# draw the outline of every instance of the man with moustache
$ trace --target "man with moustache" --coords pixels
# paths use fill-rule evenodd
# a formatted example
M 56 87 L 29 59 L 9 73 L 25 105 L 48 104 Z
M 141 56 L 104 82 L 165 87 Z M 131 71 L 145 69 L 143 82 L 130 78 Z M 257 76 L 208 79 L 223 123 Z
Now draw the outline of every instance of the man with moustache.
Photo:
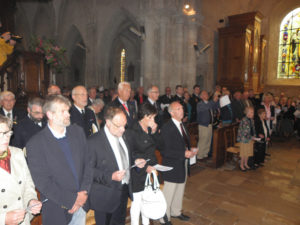
M 44 101 L 44 100 L 38 97 L 36 97 L 29 100 L 27 109 L 28 115 L 23 119 L 15 126 L 14 127 L 14 133 L 13 137 L 11 141 L 11 145 L 22 149 L 24 148 L 26 144 L 33 135 L 40 131 L 45 127 L 46 123 L 43 119 L 44 115 L 42 109 Z
M 54 95 L 47 98 L 43 107 L 43 111 L 48 119 L 48 124 L 45 128 L 30 139 L 26 146 L 28 163 L 29 168 L 34 182 L 41 195 L 41 201 L 48 199 L 47 203 L 44 204 L 42 214 L 43 225 L 85 225 L 86 219 L 86 214 L 82 207 L 85 205 L 92 181 L 92 171 L 90 155 L 87 150 L 86 137 L 82 128 L 75 124 L 70 125 L 70 118 L 69 109 L 71 105 L 68 99 L 60 95 Z

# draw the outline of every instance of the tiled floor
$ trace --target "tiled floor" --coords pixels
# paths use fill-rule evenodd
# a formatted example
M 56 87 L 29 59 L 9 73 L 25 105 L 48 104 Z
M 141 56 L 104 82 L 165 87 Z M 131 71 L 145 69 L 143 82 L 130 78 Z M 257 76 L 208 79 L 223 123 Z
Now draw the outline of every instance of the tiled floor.
M 236 170 L 232 171 L 228 171 L 220 169 L 215 169 L 207 168 L 190 177 L 187 183 L 184 201 L 184 213 L 192 217 L 189 222 L 182 222 L 176 219 L 172 219 L 173 225 L 272 225 L 293 225 L 300 224 L 300 142 L 295 139 L 291 139 L 287 141 L 278 140 L 273 142 L 273 146 L 270 148 L 271 158 L 266 162 L 265 167 L 259 169 L 255 171 L 248 171 L 245 173 Z
M 277 140 L 273 142 L 273 146 L 269 149 L 272 156 L 266 163 L 264 167 L 254 171 L 249 171 L 245 173 L 236 170 L 230 171 L 222 169 L 218 169 L 206 168 L 198 172 L 188 179 L 183 205 L 184 213 L 190 216 L 191 220 L 187 222 L 182 222 L 176 219 L 172 219 L 173 225 L 296 225 L 300 224 L 300 142 L 293 138 L 288 141 Z

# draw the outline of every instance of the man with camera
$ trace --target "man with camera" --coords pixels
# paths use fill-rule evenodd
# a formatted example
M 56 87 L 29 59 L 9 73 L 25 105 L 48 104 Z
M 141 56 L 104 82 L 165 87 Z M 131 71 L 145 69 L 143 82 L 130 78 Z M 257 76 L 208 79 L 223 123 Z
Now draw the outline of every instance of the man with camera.
M 16 41 L 12 36 L 10 32 L 6 32 L 2 34 L 0 38 L 0 66 L 2 66 L 7 59 L 7 55 L 9 55 L 13 52 Z

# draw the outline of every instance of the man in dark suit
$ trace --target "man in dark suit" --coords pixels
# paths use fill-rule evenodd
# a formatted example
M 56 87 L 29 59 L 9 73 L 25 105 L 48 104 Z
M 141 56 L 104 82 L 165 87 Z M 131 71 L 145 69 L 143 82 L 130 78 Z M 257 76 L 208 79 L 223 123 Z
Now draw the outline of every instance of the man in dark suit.
M 91 188 L 89 200 L 90 206 L 95 212 L 95 216 L 96 224 L 103 225 L 125 225 L 126 212 L 128 197 L 132 197 L 130 182 L 131 153 L 128 147 L 127 142 L 123 136 L 127 122 L 125 113 L 118 107 L 108 107 L 105 114 L 106 126 L 88 140 L 88 146 L 89 150 L 93 155 L 92 159 L 93 159 L 94 174 L 93 183 Z M 141 168 L 147 163 L 142 159 L 138 159 L 134 162 Z
M 135 106 L 132 104 L 128 104 L 129 96 L 130 98 L 131 87 L 130 83 L 126 82 L 120 82 L 118 85 L 118 95 L 115 99 L 115 100 L 108 104 L 108 108 L 110 106 L 119 107 L 122 109 L 126 116 L 127 122 L 126 128 L 130 128 L 132 127 L 134 122 L 136 119 L 136 113 Z
M 190 122 L 196 122 L 197 118 L 197 105 L 199 101 L 201 101 L 199 94 L 200 96 L 200 86 L 198 85 L 194 85 L 193 89 L 193 93 L 189 101 L 190 104 L 192 108 L 191 111 L 191 117 Z
M 160 104 L 161 109 L 163 110 L 164 114 L 163 120 L 166 121 L 170 119 L 170 114 L 168 112 L 168 107 L 169 105 L 172 101 L 171 89 L 170 87 L 166 87 L 165 90 L 165 94 L 159 97 L 159 100 L 158 100 Z
M 70 125 L 70 118 L 69 109 L 71 105 L 68 99 L 60 95 L 54 95 L 48 97 L 43 107 L 43 111 L 46 115 L 48 119 L 48 124 L 45 128 L 30 139 L 26 146 L 28 163 L 29 168 L 34 182 L 41 195 L 41 200 L 48 199 L 47 203 L 43 205 L 42 215 L 43 225 L 67 225 L 72 224 L 81 225 L 85 225 L 86 219 L 86 213 L 82 208 L 86 202 L 92 181 L 93 173 L 90 155 L 87 149 L 86 137 L 82 128 L 75 124 Z
M 92 104 L 96 99 L 97 95 L 97 91 L 96 87 L 90 87 L 88 90 L 88 106 L 92 105 Z
M 241 100 L 241 98 L 242 96 L 240 91 L 236 91 L 233 96 L 235 98 L 232 101 L 231 105 L 233 114 L 233 118 L 234 122 L 240 122 L 240 121 L 244 116 L 244 106 Z
M 172 102 L 169 107 L 169 112 L 172 118 L 166 123 L 162 127 L 160 135 L 159 148 L 161 152 L 162 156 L 162 165 L 173 167 L 171 171 L 163 172 L 162 174 L 164 181 L 164 185 L 163 192 L 166 199 L 167 205 L 167 211 L 168 221 L 163 220 L 162 218 L 161 223 L 171 225 L 170 217 L 174 217 L 186 221 L 190 218 L 182 213 L 182 204 L 187 175 L 188 158 L 193 157 L 197 152 L 197 150 L 191 151 L 189 137 L 188 133 L 186 129 L 183 125 L 182 121 L 184 114 L 182 105 L 178 102 Z
M 147 90 L 148 97 L 145 101 L 145 103 L 148 103 L 152 105 L 156 108 L 157 112 L 157 114 L 155 118 L 155 121 L 158 126 L 158 130 L 159 129 L 162 127 L 164 118 L 164 113 L 161 109 L 160 105 L 158 101 L 159 95 L 159 90 L 157 86 L 153 85 Z
M 188 118 L 188 113 L 187 106 L 184 101 L 184 95 L 183 97 L 184 91 L 184 90 L 182 86 L 183 85 L 176 85 L 175 90 L 176 94 L 173 96 L 172 101 L 172 102 L 177 101 L 183 106 L 184 112 L 183 122 L 187 122 Z
M 87 91 L 85 87 L 83 86 L 77 86 L 73 88 L 72 93 L 72 98 L 74 103 L 70 109 L 70 112 L 71 124 L 75 123 L 83 128 L 87 137 L 93 134 L 93 126 L 97 128 L 97 132 L 99 129 L 96 119 L 95 115 L 92 110 L 87 107 L 88 97 Z
M 14 127 L 14 133 L 13 137 L 11 141 L 11 145 L 22 149 L 24 148 L 26 144 L 33 135 L 40 131 L 45 127 L 46 123 L 43 119 L 44 115 L 42 109 L 44 101 L 40 98 L 36 97 L 29 100 L 27 109 L 28 115 L 17 124 Z
M 5 92 L 1 92 L 0 99 L 2 107 L 0 110 L 0 114 L 5 116 L 9 118 L 13 121 L 14 125 L 16 124 L 26 116 L 26 112 L 23 110 L 14 108 L 16 102 L 14 93 L 13 93 L 9 91 L 3 91 Z
M 144 93 L 144 86 L 143 88 L 142 86 L 138 88 L 137 93 L 134 97 L 134 98 L 137 102 L 138 105 L 140 105 L 144 103 L 147 98 L 147 97 Z
M 197 104 L 197 118 L 199 137 L 198 145 L 199 151 L 197 157 L 199 159 L 207 158 L 210 149 L 212 136 L 213 135 L 212 130 L 213 132 L 213 118 L 214 118 L 213 114 L 214 110 L 218 109 L 219 108 L 218 99 L 218 95 L 214 93 L 213 100 L 209 100 L 209 96 L 207 91 L 203 90 L 201 91 L 200 97 L 202 101 Z

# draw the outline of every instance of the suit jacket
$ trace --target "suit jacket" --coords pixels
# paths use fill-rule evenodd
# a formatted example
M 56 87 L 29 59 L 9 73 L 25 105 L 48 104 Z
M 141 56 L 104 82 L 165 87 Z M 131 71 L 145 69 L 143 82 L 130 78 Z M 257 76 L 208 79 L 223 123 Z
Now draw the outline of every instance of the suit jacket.
M 42 123 L 42 127 L 41 127 L 33 122 L 27 115 L 24 119 L 22 119 L 19 123 L 14 126 L 14 132 L 13 136 L 11 140 L 11 145 L 22 149 L 26 146 L 26 144 L 33 135 L 40 131 L 46 126 L 46 123 L 43 119 Z
M 66 137 L 69 142 L 70 147 L 75 169 L 76 170 L 79 184 L 79 190 L 78 190 L 76 181 L 63 151 L 58 141 L 53 135 L 48 126 L 39 132 L 30 139 L 26 146 L 28 165 L 34 182 L 41 195 L 41 200 L 49 199 L 47 203 L 42 207 L 43 225 L 52 225 L 56 224 L 63 225 L 67 225 L 70 221 L 73 215 L 68 213 L 68 210 L 72 208 L 77 197 L 77 192 L 85 190 L 89 193 L 93 174 L 91 163 L 90 155 L 87 149 L 86 137 L 81 127 L 75 124 L 67 127 L 66 130 Z
M 172 98 L 173 98 L 172 96 L 168 97 L 167 95 L 164 95 L 160 96 L 158 101 L 160 105 L 160 107 L 162 107 L 161 104 L 168 105 L 172 102 Z M 171 117 L 168 111 L 168 107 L 164 107 L 163 112 L 163 122 L 165 122 L 171 118 Z
M 76 124 L 83 128 L 87 137 L 93 134 L 93 130 L 92 128 L 93 124 L 99 129 L 97 125 L 97 123 L 95 115 L 93 111 L 87 107 L 85 107 L 85 111 L 84 116 L 73 104 L 72 107 L 70 109 L 70 116 L 71 122 L 72 124 Z
M 122 189 L 122 182 L 112 181 L 112 173 L 119 170 L 119 168 L 113 151 L 103 128 L 99 132 L 91 136 L 88 141 L 88 145 L 89 151 L 92 155 L 93 177 L 93 181 L 88 201 L 91 209 L 107 213 L 111 213 L 117 209 L 120 204 L 121 193 Z M 126 143 L 127 147 L 129 156 L 129 165 L 131 165 L 131 160 L 130 149 Z M 129 184 L 130 197 L 132 198 L 131 185 Z M 125 142 L 125 144 L 127 139 L 123 138 Z M 98 147 L 101 146 L 101 148 Z
M 243 104 L 241 100 L 239 101 L 235 99 L 233 99 L 231 103 L 231 105 L 233 113 L 233 117 L 234 121 L 237 119 L 241 120 L 244 116 L 244 109 Z
M 209 124 L 212 124 L 213 120 L 213 111 L 219 108 L 219 102 L 215 102 L 211 100 L 206 103 L 203 101 L 199 102 L 197 105 L 197 120 L 198 124 L 204 126 L 208 127 Z
M 269 130 L 266 120 L 263 121 L 262 122 L 258 116 L 256 119 L 255 117 L 254 123 L 255 121 L 255 125 L 256 137 L 259 138 L 259 134 L 261 134 L 265 135 L 265 136 L 266 137 L 261 140 L 265 142 L 266 140 L 266 138 L 270 137 Z M 267 130 L 267 134 L 266 136 L 264 132 L 263 126 L 263 123 L 264 123 Z
M 197 96 L 193 93 L 189 101 L 189 102 L 191 106 L 191 117 L 190 122 L 196 122 L 197 118 L 197 106 L 198 102 L 203 101 L 200 99 L 201 98 Z
M 186 169 L 185 162 L 186 160 L 185 155 L 186 145 L 182 135 L 176 126 L 172 119 L 163 125 L 160 133 L 159 142 L 159 149 L 162 155 L 162 165 L 173 167 L 172 171 L 162 172 L 162 176 L 165 181 L 176 183 L 184 183 L 186 178 Z M 187 135 L 189 140 L 189 136 L 187 130 L 185 129 Z
M 108 106 L 120 107 L 124 112 L 126 116 L 127 120 L 127 128 L 131 128 L 132 127 L 134 122 L 136 119 L 136 111 L 134 105 L 130 104 L 127 103 L 127 105 L 129 112 L 129 116 L 128 113 L 127 114 L 126 110 L 119 100 L 117 96 L 117 98 L 115 100 L 108 104 Z
M 12 111 L 13 116 L 13 120 L 14 124 L 16 124 L 22 120 L 27 114 L 24 110 L 20 109 L 17 109 L 15 106 Z M 3 108 L 0 109 L 0 114 L 4 116 L 5 116 L 5 114 Z
M 11 157 L 10 161 L 11 165 L 11 174 L 4 170 L 5 169 L 0 168 L 0 188 L 1 192 L 0 213 L 0 224 L 3 225 L 5 224 L 5 217 L 7 212 L 18 209 L 25 209 L 31 199 L 37 199 L 37 195 L 35 189 L 35 187 L 28 169 L 26 161 L 22 150 L 11 146 L 9 148 L 11 152 Z M 25 217 L 24 222 L 20 225 L 30 225 L 30 219 L 33 217 L 27 213 Z
M 140 98 L 138 94 L 137 93 L 134 97 L 134 98 L 137 102 L 138 105 L 140 105 Z M 142 97 L 143 101 L 142 105 L 144 103 L 147 98 L 147 96 L 143 94 Z

